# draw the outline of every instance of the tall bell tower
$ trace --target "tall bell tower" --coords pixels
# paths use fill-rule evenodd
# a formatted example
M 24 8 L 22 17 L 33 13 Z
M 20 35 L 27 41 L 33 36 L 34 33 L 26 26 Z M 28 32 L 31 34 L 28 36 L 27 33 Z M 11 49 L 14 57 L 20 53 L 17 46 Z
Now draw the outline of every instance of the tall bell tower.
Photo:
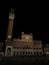
M 15 18 L 14 9 L 11 9 L 10 13 L 9 14 L 9 19 L 7 32 L 7 37 L 6 38 L 7 44 L 10 44 L 12 37 L 13 26 L 14 16 Z

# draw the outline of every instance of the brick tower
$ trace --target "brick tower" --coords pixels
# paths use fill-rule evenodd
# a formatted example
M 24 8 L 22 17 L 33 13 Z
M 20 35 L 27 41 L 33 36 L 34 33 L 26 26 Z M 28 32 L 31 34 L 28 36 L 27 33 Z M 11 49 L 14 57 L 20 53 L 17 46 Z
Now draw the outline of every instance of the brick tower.
M 9 14 L 9 18 L 8 27 L 6 40 L 7 44 L 10 45 L 12 37 L 12 33 L 13 27 L 14 16 L 15 18 L 14 10 L 12 8 Z

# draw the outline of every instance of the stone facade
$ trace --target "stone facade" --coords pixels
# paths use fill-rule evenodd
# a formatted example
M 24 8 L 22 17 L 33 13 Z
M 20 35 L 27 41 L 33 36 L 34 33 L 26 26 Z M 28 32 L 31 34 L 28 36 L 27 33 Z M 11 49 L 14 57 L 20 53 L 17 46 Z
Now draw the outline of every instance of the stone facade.
M 20 41 L 19 43 L 16 43 L 16 46 L 13 45 L 14 47 L 13 47 L 13 52 L 17 53 L 15 55 L 42 55 L 43 54 L 42 47 L 40 46 L 39 48 L 38 45 L 37 45 L 38 43 L 36 44 L 36 46 L 33 46 L 34 43 L 29 42 L 29 43 L 28 42 L 26 43 L 26 42 L 21 43 Z M 18 53 L 18 54 L 17 54 Z
M 32 33 L 28 34 L 26 34 L 23 32 L 22 31 L 21 38 L 22 39 L 17 39 L 13 38 L 13 40 L 11 40 L 12 36 L 13 25 L 14 17 L 15 16 L 13 12 L 12 11 L 9 15 L 9 23 L 7 33 L 6 43 L 7 45 L 6 44 L 5 56 L 12 56 L 17 55 L 15 56 L 19 55 L 17 56 L 22 55 L 39 55 L 43 54 L 42 46 L 42 42 L 38 40 L 33 40 L 33 34 Z
M 15 15 L 14 12 L 14 10 L 12 8 L 9 15 L 9 18 L 8 27 L 6 41 L 5 39 L 6 48 L 4 54 L 2 51 L 3 44 L 4 43 L 0 42 L 0 57 L 2 54 L 2 56 L 6 55 L 4 56 L 22 56 L 23 54 L 23 56 L 27 55 L 28 56 L 39 55 L 39 56 L 44 54 L 45 53 L 47 55 L 49 55 L 49 45 L 47 43 L 46 48 L 44 45 L 44 53 L 43 50 L 43 46 L 41 40 L 33 40 L 33 34 L 32 33 L 28 34 L 27 34 L 23 32 L 21 34 L 21 39 L 19 38 L 20 39 L 13 38 L 13 41 L 12 39 L 13 25 L 14 21 L 13 23 Z
M 32 36 L 31 35 L 31 40 L 29 34 L 24 34 L 25 35 L 25 39 L 23 36 L 24 35 L 22 35 L 21 39 L 13 39 L 12 44 L 11 42 L 11 46 L 6 46 L 6 56 L 7 54 L 8 49 L 7 51 L 7 49 L 10 48 L 11 50 L 11 55 L 9 56 L 15 56 L 13 55 L 18 56 L 24 55 L 22 56 L 26 55 L 30 56 L 31 55 L 42 55 L 43 53 L 42 46 L 42 42 L 37 40 L 33 40 Z M 29 36 L 28 38 L 26 37 Z M 24 38 L 22 38 L 22 37 L 23 37 Z M 10 53 L 10 52 L 9 51 L 9 53 Z

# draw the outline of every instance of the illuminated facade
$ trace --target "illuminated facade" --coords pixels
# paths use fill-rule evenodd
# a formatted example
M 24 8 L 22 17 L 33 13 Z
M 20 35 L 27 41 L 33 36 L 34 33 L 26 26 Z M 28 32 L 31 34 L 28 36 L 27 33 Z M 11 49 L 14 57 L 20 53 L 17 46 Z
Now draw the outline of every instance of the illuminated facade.
M 33 34 L 32 33 L 28 34 L 26 34 L 23 32 L 22 31 L 21 38 L 22 39 L 17 39 L 13 38 L 13 40 L 11 40 L 12 36 L 13 25 L 14 21 L 13 23 L 15 15 L 14 12 L 14 10 L 12 9 L 9 15 L 9 23 L 8 28 L 6 41 L 6 45 L 5 56 L 12 56 L 16 55 L 14 56 L 25 55 L 30 55 L 28 56 L 33 55 L 42 55 L 43 54 L 42 47 L 42 42 L 37 40 L 33 40 Z
M 42 41 L 41 40 L 33 40 L 33 34 L 31 33 L 30 34 L 27 34 L 23 32 L 21 33 L 21 39 L 19 38 L 17 40 L 16 38 L 13 38 L 13 40 L 12 41 L 13 23 L 14 23 L 14 17 L 15 17 L 14 10 L 12 8 L 9 15 L 8 30 L 7 30 L 7 36 L 6 36 L 6 40 L 5 39 L 6 49 L 5 49 L 5 52 L 2 52 L 3 43 L 0 42 L 0 55 L 4 56 L 5 55 L 5 56 L 34 56 L 35 55 L 36 56 L 37 55 L 41 56 L 41 55 L 46 54 L 49 55 L 49 45 L 47 45 L 47 47 L 44 47 L 44 49 L 43 49 Z M 44 50 L 44 51 L 43 51 Z

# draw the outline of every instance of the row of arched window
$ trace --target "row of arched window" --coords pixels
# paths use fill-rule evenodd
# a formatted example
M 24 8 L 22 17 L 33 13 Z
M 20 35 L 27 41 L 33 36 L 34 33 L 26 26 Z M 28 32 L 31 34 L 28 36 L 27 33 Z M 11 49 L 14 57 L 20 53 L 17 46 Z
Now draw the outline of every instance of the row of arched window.
M 14 52 L 14 55 L 42 55 L 42 52 L 31 52 L 27 51 L 29 52 L 25 51 L 27 52 Z
M 16 47 L 16 49 L 30 49 L 37 50 L 41 50 L 43 48 L 38 48 L 26 47 Z

